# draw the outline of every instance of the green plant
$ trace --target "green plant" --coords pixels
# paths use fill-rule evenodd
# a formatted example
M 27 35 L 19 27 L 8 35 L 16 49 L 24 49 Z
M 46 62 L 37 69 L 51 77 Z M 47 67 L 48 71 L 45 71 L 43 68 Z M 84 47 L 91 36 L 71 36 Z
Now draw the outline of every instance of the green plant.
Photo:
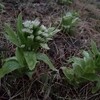
M 62 31 L 67 32 L 65 33 L 71 34 L 73 31 L 79 19 L 78 14 L 75 12 L 67 12 L 65 16 L 62 17 L 61 24 Z
M 63 4 L 71 4 L 73 0 L 58 0 L 58 3 Z
M 72 62 L 72 67 L 66 68 L 68 67 L 63 67 L 62 70 L 67 79 L 69 83 L 75 86 L 81 84 L 81 83 L 90 82 L 88 81 L 92 82 L 96 82 L 96 86 L 92 89 L 92 92 L 95 92 L 100 89 L 100 78 L 99 74 L 100 68 L 100 53 L 97 48 L 95 43 L 92 41 L 91 44 L 91 49 L 92 47 L 91 51 L 83 51 L 83 58 L 75 57 L 72 58 L 68 61 L 71 62 Z
M 49 49 L 48 45 L 47 44 L 48 41 L 51 40 L 52 40 L 52 36 L 55 36 L 53 35 L 59 31 L 59 30 L 54 28 L 54 27 L 47 28 L 43 25 L 41 25 L 39 21 L 37 19 L 33 21 L 25 21 L 23 24 L 22 19 L 21 13 L 18 17 L 17 21 L 17 25 L 16 32 L 14 31 L 13 30 L 8 24 L 5 24 L 5 28 L 6 34 L 5 33 L 6 38 L 12 42 L 12 43 L 16 45 L 16 49 L 15 56 L 13 57 L 9 57 L 11 58 L 6 59 L 4 64 L 0 70 L 0 77 L 1 79 L 4 75 L 9 73 L 17 69 L 18 69 L 19 72 L 23 73 L 23 72 L 28 74 L 29 75 L 35 68 L 36 64 L 40 61 L 42 61 L 49 65 L 50 69 L 54 70 L 52 71 L 58 71 L 54 67 L 47 55 L 43 53 L 40 53 L 38 49 L 42 47 L 42 48 Z
M 0 12 L 2 12 L 4 8 L 4 5 L 0 3 Z

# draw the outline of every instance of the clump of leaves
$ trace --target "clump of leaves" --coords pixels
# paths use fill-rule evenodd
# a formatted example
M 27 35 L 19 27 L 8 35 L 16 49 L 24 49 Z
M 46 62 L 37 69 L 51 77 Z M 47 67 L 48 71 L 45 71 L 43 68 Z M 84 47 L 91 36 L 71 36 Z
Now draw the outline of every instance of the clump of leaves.
M 67 12 L 65 16 L 62 17 L 61 23 L 61 27 L 62 31 L 70 35 L 71 35 L 72 32 L 73 34 L 74 29 L 78 22 L 79 18 L 79 16 L 77 12 Z
M 58 0 L 58 3 L 63 4 L 71 4 L 73 0 Z
M 53 28 L 55 27 L 52 27 L 48 28 L 43 25 L 40 24 L 39 20 L 35 19 L 34 21 L 30 21 L 28 20 L 23 23 L 22 20 L 22 18 L 21 13 L 18 17 L 16 31 L 17 32 L 13 31 L 13 29 L 7 24 L 6 23 L 5 28 L 6 34 L 5 35 L 7 39 L 11 41 L 12 43 L 16 45 L 16 49 L 15 56 L 7 59 L 6 60 L 4 64 L 0 70 L 0 77 L 1 79 L 4 75 L 9 73 L 17 69 L 21 72 L 22 71 L 24 71 L 24 73 L 30 73 L 34 71 L 36 64 L 40 61 L 42 61 L 49 65 L 49 68 L 53 70 L 54 71 L 58 71 L 54 67 L 47 55 L 43 53 L 41 53 L 37 50 L 40 48 L 49 49 L 48 45 L 47 44 L 48 41 L 51 40 L 55 33 L 56 33 L 60 30 Z
M 91 44 L 92 50 L 90 51 L 83 51 L 83 58 L 75 57 L 72 58 L 68 61 L 72 62 L 72 67 L 63 67 L 62 70 L 69 83 L 75 86 L 78 85 L 82 84 L 80 83 L 90 82 L 88 81 L 92 82 L 96 82 L 96 85 L 92 90 L 93 93 L 100 89 L 100 78 L 99 74 L 100 68 L 100 53 L 97 48 L 95 43 L 92 41 Z

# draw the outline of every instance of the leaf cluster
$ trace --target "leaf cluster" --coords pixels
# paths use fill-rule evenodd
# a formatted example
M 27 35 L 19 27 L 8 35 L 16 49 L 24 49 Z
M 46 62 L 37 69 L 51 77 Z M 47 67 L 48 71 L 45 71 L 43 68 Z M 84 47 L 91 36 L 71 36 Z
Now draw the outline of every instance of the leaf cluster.
M 8 40 L 12 42 L 12 43 L 16 45 L 16 47 L 15 56 L 13 57 L 8 58 L 5 62 L 1 69 L 0 70 L 0 77 L 1 79 L 4 75 L 16 70 L 17 70 L 22 73 L 32 73 L 34 70 L 36 66 L 36 65 L 39 61 L 43 61 L 44 62 L 48 65 L 50 66 L 48 67 L 54 71 L 58 71 L 54 67 L 50 60 L 46 54 L 42 53 L 41 53 L 37 50 L 40 48 L 50 49 L 49 48 L 47 44 L 48 41 L 51 40 L 55 33 L 56 33 L 60 30 L 54 28 L 54 27 L 47 28 L 43 25 L 41 25 L 39 21 L 37 19 L 33 21 L 25 21 L 23 24 L 21 13 L 18 17 L 17 21 L 16 30 L 15 32 L 7 23 L 5 26 L 5 28 L 6 34 L 4 34 Z
M 92 90 L 92 92 L 95 92 L 100 89 L 100 78 L 99 74 L 100 68 L 100 53 L 96 46 L 95 42 L 92 41 L 91 44 L 91 51 L 83 51 L 83 58 L 78 57 L 74 57 L 69 60 L 69 62 L 73 63 L 72 64 L 72 67 L 63 67 L 62 70 L 69 83 L 75 86 L 77 86 L 83 83 L 89 82 L 93 82 L 97 84 L 96 85 Z
M 74 28 L 78 22 L 79 20 L 79 18 L 78 13 L 74 12 L 67 12 L 65 16 L 62 17 L 61 24 L 62 31 L 66 33 L 71 34 L 73 32 Z

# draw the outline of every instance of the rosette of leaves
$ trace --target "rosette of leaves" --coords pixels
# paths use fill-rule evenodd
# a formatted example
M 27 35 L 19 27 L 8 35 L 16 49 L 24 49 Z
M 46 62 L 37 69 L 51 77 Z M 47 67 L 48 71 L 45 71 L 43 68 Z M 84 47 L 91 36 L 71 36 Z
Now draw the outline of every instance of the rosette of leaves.
M 97 83 L 96 84 L 96 86 L 92 88 L 92 92 L 94 93 L 98 91 L 99 89 L 100 91 L 100 77 L 99 73 L 100 69 L 100 53 L 97 48 L 95 43 L 92 41 L 91 44 L 92 50 L 90 51 L 83 51 L 83 58 L 75 57 L 72 58 L 68 61 L 72 63 L 72 67 L 62 67 L 62 70 L 64 74 L 68 81 L 71 85 L 78 86 L 84 83 L 91 82 Z
M 62 17 L 61 23 L 61 27 L 62 31 L 67 33 L 68 34 L 74 33 L 73 32 L 73 31 L 79 20 L 79 18 L 78 13 L 74 12 L 67 12 L 65 16 Z
M 40 61 L 42 61 L 46 63 L 49 67 L 51 69 L 54 71 L 58 71 L 56 69 L 51 62 L 47 55 L 43 53 L 41 53 L 37 50 L 40 48 L 49 49 L 48 45 L 47 44 L 48 41 L 53 39 L 51 38 L 60 30 L 53 28 L 55 27 L 52 27 L 48 28 L 43 25 L 41 25 L 39 21 L 37 19 L 33 21 L 28 21 L 28 20 L 24 22 L 22 22 L 22 18 L 21 13 L 18 17 L 17 22 L 16 32 L 14 31 L 13 30 L 8 24 L 5 25 L 5 29 L 6 33 L 5 35 L 7 39 L 13 43 L 15 46 L 16 44 L 16 49 L 15 56 L 7 59 L 4 64 L 2 68 L 0 70 L 0 78 L 4 76 L 4 75 L 9 73 L 17 69 L 21 72 L 22 70 L 25 73 L 32 72 L 35 68 L 36 64 Z

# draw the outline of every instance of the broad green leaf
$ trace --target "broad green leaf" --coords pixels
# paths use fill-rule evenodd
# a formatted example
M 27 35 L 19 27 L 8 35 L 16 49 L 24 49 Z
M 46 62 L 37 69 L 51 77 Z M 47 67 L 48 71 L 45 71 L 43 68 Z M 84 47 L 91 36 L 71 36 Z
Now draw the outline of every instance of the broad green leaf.
M 84 72 L 87 73 L 91 73 L 95 72 L 95 63 L 93 59 L 90 54 L 86 51 L 83 51 L 83 54 L 84 58 L 83 58 L 85 63 Z
M 61 68 L 64 74 L 69 81 L 73 81 L 74 79 L 74 72 L 72 68 L 63 67 Z
M 37 59 L 42 61 L 46 63 L 49 67 L 51 69 L 54 71 L 58 71 L 57 70 L 51 62 L 47 55 L 42 53 L 37 53 L 36 58 L 37 56 Z
M 16 34 L 13 30 L 14 29 L 10 28 L 11 27 L 7 24 L 5 24 L 5 30 L 7 34 L 5 34 L 6 38 L 17 46 L 20 46 L 20 43 L 18 38 Z
M 93 81 L 92 82 L 96 81 L 100 79 L 99 76 L 94 73 L 86 73 L 81 77 L 89 81 Z
M 72 65 L 73 67 L 78 66 L 80 66 L 82 69 L 85 65 L 85 63 L 83 59 L 82 58 L 74 57 L 73 58 L 69 60 L 69 61 L 73 63 Z
M 22 15 L 20 14 L 18 15 L 17 24 L 17 29 L 21 34 L 23 26 L 22 23 Z
M 21 68 L 21 67 L 18 62 L 19 61 L 13 60 L 9 60 L 5 62 L 2 68 L 0 68 L 0 78 L 4 77 L 5 75 L 17 69 Z
M 29 71 L 25 73 L 29 78 L 31 80 L 33 75 L 35 72 L 36 71 Z
M 20 14 L 18 15 L 17 24 L 17 34 L 21 42 L 21 44 L 24 44 L 25 42 L 25 38 L 22 31 L 23 27 L 23 26 L 22 22 L 23 24 L 22 19 L 22 15 Z
M 87 73 L 94 73 L 95 71 L 95 67 L 96 69 L 95 63 L 93 59 L 88 59 L 85 63 L 84 72 Z
M 10 60 L 16 60 L 17 62 L 17 60 L 16 56 L 15 56 L 5 59 L 5 63 L 6 62 Z
M 91 59 L 89 53 L 87 51 L 83 51 L 84 61 L 86 62 Z
M 95 73 L 95 65 L 94 64 L 92 65 L 88 65 L 88 64 L 85 66 L 84 73 Z
M 16 48 L 16 52 L 15 53 L 18 61 L 20 65 L 24 67 L 24 66 L 26 63 L 23 52 L 23 50 L 19 48 Z
M 96 84 L 96 86 L 92 88 L 92 93 L 96 93 L 99 89 L 100 91 L 100 78 Z
M 91 48 L 94 55 L 100 54 L 99 53 L 99 52 L 97 48 L 96 43 L 93 41 L 91 41 Z
M 100 69 L 100 55 L 98 55 L 96 56 L 94 61 L 95 61 L 96 68 L 99 73 Z
M 77 77 L 81 77 L 82 76 L 84 72 L 83 68 L 77 65 L 74 65 L 73 69 L 74 73 Z
M 36 55 L 34 52 L 31 51 L 27 52 L 29 51 L 25 52 L 24 51 L 24 56 L 27 63 L 28 67 L 30 70 L 34 70 L 37 62 Z

